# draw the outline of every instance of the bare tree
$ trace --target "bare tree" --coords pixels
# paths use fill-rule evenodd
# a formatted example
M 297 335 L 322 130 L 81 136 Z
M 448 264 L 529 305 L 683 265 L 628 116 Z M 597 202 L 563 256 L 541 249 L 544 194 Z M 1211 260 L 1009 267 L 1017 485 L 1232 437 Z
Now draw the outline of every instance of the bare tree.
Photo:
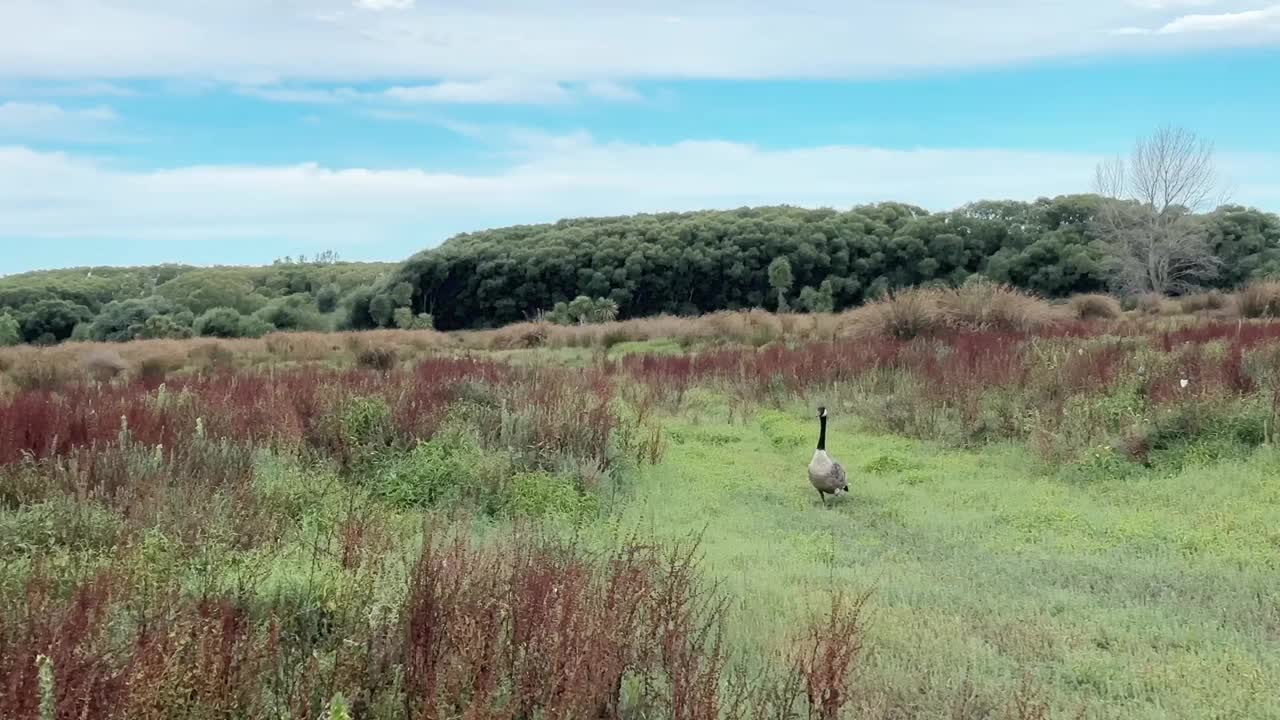
M 1096 218 L 1096 227 L 1114 267 L 1116 284 L 1125 292 L 1186 293 L 1217 274 L 1221 263 L 1214 253 L 1204 226 L 1194 216 L 1195 212 L 1225 201 L 1225 196 L 1217 195 L 1219 185 L 1212 144 L 1188 130 L 1165 125 L 1147 137 L 1138 140 L 1128 161 L 1118 157 L 1098 165 L 1094 184 L 1098 193 L 1107 198 Z

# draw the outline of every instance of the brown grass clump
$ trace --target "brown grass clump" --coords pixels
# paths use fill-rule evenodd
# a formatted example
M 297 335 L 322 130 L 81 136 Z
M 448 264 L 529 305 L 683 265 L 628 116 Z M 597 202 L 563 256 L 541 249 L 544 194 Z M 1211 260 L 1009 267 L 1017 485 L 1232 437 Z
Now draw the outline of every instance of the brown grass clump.
M 942 291 L 937 295 L 940 310 L 949 326 L 966 330 L 988 330 L 1008 332 L 1031 332 L 1054 323 L 1058 318 L 1052 306 L 1043 300 L 1007 285 L 978 280 L 958 288 Z
M 370 346 L 359 351 L 356 356 L 356 363 L 358 367 L 384 372 L 388 372 L 394 369 L 398 363 L 399 358 L 395 349 L 390 347 Z
M 947 329 L 970 331 L 987 330 L 1007 332 L 1031 332 L 1052 324 L 1060 318 L 1052 306 L 1040 299 L 1007 286 L 986 282 L 979 282 L 953 289 L 908 289 L 845 314 L 841 320 L 839 333 L 846 337 L 888 337 L 904 340 L 935 334 Z
M 1264 281 L 1252 283 L 1247 286 L 1237 294 L 1236 301 L 1240 316 L 1247 318 L 1271 318 L 1280 317 L 1280 281 Z
M 31 346 L 20 346 L 3 350 L 4 364 L 11 385 L 20 390 L 33 390 L 54 389 L 79 377 L 81 372 L 79 360 L 80 355 L 71 346 L 57 346 L 49 348 L 39 348 Z
M 190 366 L 202 372 L 217 372 L 233 369 L 235 365 L 235 355 L 224 343 L 217 341 L 206 341 L 192 346 L 188 353 L 188 359 Z
M 1203 312 L 1218 312 L 1230 309 L 1232 303 L 1230 297 L 1215 291 L 1184 296 L 1178 300 L 1179 305 L 1182 312 L 1188 314 Z
M 1149 315 L 1172 316 L 1182 314 L 1183 309 L 1180 303 L 1158 293 L 1147 293 L 1137 297 L 1135 303 L 1135 309 L 1141 313 Z
M 91 350 L 82 358 L 82 367 L 90 377 L 99 382 L 108 382 L 124 373 L 129 369 L 129 365 L 118 353 L 111 349 L 99 347 Z
M 911 289 L 894 295 L 886 299 L 870 303 L 847 313 L 842 317 L 840 335 L 847 337 L 887 337 L 906 340 L 935 333 L 945 325 L 938 298 L 938 290 Z
M 1108 320 L 1120 318 L 1123 313 L 1121 305 L 1118 300 L 1110 296 L 1101 294 L 1083 294 L 1070 297 L 1069 304 L 1070 311 L 1078 320 Z

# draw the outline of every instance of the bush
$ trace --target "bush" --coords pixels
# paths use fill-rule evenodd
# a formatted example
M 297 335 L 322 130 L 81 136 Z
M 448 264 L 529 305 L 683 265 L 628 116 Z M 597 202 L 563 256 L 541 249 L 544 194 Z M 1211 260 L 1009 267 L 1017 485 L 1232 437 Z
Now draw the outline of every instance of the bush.
M 1167 299 L 1162 295 L 1158 293 L 1147 293 L 1135 297 L 1135 309 L 1145 314 L 1160 314 L 1165 306 Z
M 396 327 L 403 330 L 434 329 L 434 320 L 431 314 L 423 313 L 415 315 L 410 308 L 404 307 L 396 309 L 393 314 L 393 320 Z
M 1271 318 L 1280 317 L 1280 282 L 1276 281 L 1253 282 L 1237 294 L 1237 303 L 1240 314 L 1246 318 Z
M 184 318 L 182 314 L 176 315 L 157 315 L 150 317 L 143 323 L 138 337 L 145 339 L 186 339 L 192 337 L 193 331 L 191 325 L 192 321 L 189 317 Z M 186 315 L 191 315 L 188 311 Z
M 967 330 L 991 330 L 1009 332 L 1030 332 L 1053 323 L 1055 319 L 1053 308 L 1043 300 L 1009 286 L 984 280 L 976 280 L 958 288 L 941 291 L 936 296 L 941 315 L 950 327 Z
M 325 322 L 311 305 L 309 296 L 294 295 L 273 301 L 252 316 L 275 329 L 284 330 L 304 330 L 317 331 L 325 328 Z
M 579 492 L 573 479 L 567 476 L 542 472 L 517 474 L 512 480 L 510 491 L 510 501 L 506 508 L 511 514 L 538 518 L 551 516 L 574 520 L 582 518 L 594 508 L 593 498 Z
M 1106 320 L 1120 318 L 1123 312 L 1120 302 L 1111 296 L 1100 294 L 1084 294 L 1071 297 L 1069 305 L 1071 311 L 1078 320 Z
M 195 321 L 194 330 L 197 335 L 204 337 L 237 338 L 244 336 L 245 328 L 245 318 L 235 309 L 225 307 L 209 309 Z
M 356 362 L 359 367 L 383 372 L 387 372 L 395 368 L 398 362 L 398 354 L 394 348 L 384 347 L 367 347 L 359 351 L 356 356 Z
M 937 291 L 913 289 L 898 293 L 888 298 L 868 304 L 847 314 L 843 322 L 842 334 L 854 337 L 864 337 L 879 336 L 907 340 L 934 333 L 942 327 L 943 319 L 939 306 Z
M 191 349 L 188 354 L 188 358 L 197 369 L 206 372 L 211 372 L 228 370 L 234 367 L 235 353 L 216 342 L 206 342 Z
M 114 351 L 103 348 L 98 348 L 88 353 L 82 360 L 82 365 L 87 373 L 96 380 L 100 382 L 108 382 L 128 370 L 128 365 L 124 359 Z
M 1178 301 L 1181 311 L 1188 314 L 1207 311 L 1217 311 L 1226 309 L 1230 303 L 1230 298 L 1215 291 L 1214 292 L 1202 293 L 1182 297 Z
M 386 500 L 400 507 L 451 507 L 460 505 L 469 499 L 498 494 L 485 491 L 478 487 L 477 483 L 491 483 L 500 479 L 501 472 L 477 472 L 486 467 L 481 450 L 469 441 L 458 437 L 436 438 L 418 444 L 410 451 L 392 456 L 383 463 L 377 474 L 378 480 L 377 492 Z
M 20 344 L 22 340 L 20 325 L 16 319 L 7 314 L 0 314 L 0 347 L 10 347 Z

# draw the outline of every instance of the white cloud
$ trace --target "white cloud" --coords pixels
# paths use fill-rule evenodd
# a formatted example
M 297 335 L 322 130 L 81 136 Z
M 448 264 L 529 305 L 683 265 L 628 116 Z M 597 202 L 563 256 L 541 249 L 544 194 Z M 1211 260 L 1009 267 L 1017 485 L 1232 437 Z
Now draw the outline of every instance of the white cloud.
M 1219 4 L 1223 0 L 1129 0 L 1131 4 L 1137 7 L 1153 10 L 1163 10 L 1170 9 L 1204 7 Z
M 42 98 L 61 97 L 134 97 L 140 94 L 133 89 L 117 84 L 99 81 L 84 81 L 82 82 L 49 82 L 34 83 L 28 82 L 0 83 L 0 94 L 26 98 L 38 97 Z
M 643 99 L 639 92 L 628 86 L 610 80 L 598 80 L 587 83 L 585 90 L 591 96 L 602 99 L 619 102 L 634 102 Z
M 239 89 L 240 94 L 274 102 L 305 104 L 334 104 L 362 99 L 363 94 L 349 88 L 302 88 L 245 86 Z
M 56 140 L 69 141 L 101 139 L 101 132 L 119 118 L 110 107 L 100 106 L 78 109 L 65 109 L 58 105 L 40 102 L 0 102 L 0 138 L 15 138 L 33 140 Z
M 1124 27 L 1113 29 L 1108 31 L 1110 34 L 1124 36 L 1129 36 L 1146 35 L 1151 34 L 1151 30 L 1146 28 L 1138 27 Z
M 375 240 L 417 238 L 424 247 L 456 232 L 513 223 L 547 221 L 574 216 L 773 204 L 846 207 L 863 202 L 898 200 L 940 210 L 983 198 L 1027 198 L 1088 190 L 1096 158 L 1087 154 L 1000 150 L 904 149 L 840 146 L 771 150 L 724 141 L 688 141 L 665 145 L 601 143 L 582 133 L 568 136 L 523 135 L 523 145 L 504 171 L 468 174 L 423 168 L 388 169 L 330 168 L 312 164 L 281 166 L 197 166 L 148 171 L 124 170 L 74 155 L 38 152 L 24 147 L 0 147 L 0 242 L 73 239 L 153 239 L 200 240 L 265 238 L 312 242 L 318 246 L 359 237 Z M 1280 182 L 1277 157 L 1222 157 L 1223 172 L 1235 181 L 1237 201 L 1273 209 L 1280 208 Z
M 386 97 L 406 103 L 513 104 L 546 104 L 562 102 L 568 99 L 569 95 L 559 83 L 515 78 L 495 78 L 481 81 L 447 81 L 424 85 L 390 87 L 382 93 Z
M 613 81 L 592 81 L 579 88 L 569 88 L 558 82 L 539 79 L 506 76 L 473 81 L 450 80 L 427 84 L 394 86 L 381 90 L 359 90 L 349 87 L 289 86 L 243 86 L 238 90 L 241 94 L 275 102 L 306 104 L 362 103 L 366 104 L 393 103 L 404 105 L 439 104 L 477 104 L 542 105 L 563 103 L 586 97 L 615 102 L 631 102 L 641 100 L 641 95 L 631 88 Z M 376 116 L 396 111 L 372 108 L 368 114 Z
M 1215 14 L 1192 14 L 1175 19 L 1159 29 L 1159 34 L 1204 33 L 1209 32 L 1220 33 L 1231 31 L 1256 30 L 1280 30 L 1280 5 L 1273 5 L 1266 8 L 1239 12 Z
M 389 10 L 405 10 L 413 8 L 416 4 L 416 0 L 354 0 L 354 6 L 360 8 L 376 11 Z
M 858 77 L 1014 63 L 1042 58 L 1097 54 L 1151 46 L 1150 39 L 1109 33 L 1108 28 L 1152 27 L 1152 8 L 1112 0 L 956 2 L 952 0 L 796 0 L 786 8 L 764 0 L 681 2 L 665 0 L 629 4 L 562 0 L 527 3 L 499 0 L 462 4 L 433 0 L 362 0 L 362 5 L 388 11 L 354 10 L 350 0 L 175 2 L 171 0 L 5 0 L 0 6 L 0 76 L 37 78 L 210 77 L 241 82 L 245 77 L 353 82 L 387 78 L 487 78 L 518 71 L 522 76 L 569 83 L 652 78 L 715 78 Z M 1240 42 L 1234 33 L 1171 33 L 1160 47 L 1197 47 Z M 1236 26 L 1249 41 L 1262 42 L 1246 23 Z

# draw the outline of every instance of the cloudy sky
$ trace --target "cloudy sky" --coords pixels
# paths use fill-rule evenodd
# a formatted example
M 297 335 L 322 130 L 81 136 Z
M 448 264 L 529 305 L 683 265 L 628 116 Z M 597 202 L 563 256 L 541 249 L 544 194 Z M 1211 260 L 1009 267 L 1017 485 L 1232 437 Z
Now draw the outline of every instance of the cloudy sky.
M 398 259 L 460 231 L 573 216 L 780 203 L 842 207 L 897 199 L 942 210 L 979 198 L 1025 198 L 1089 190 L 1093 164 L 1164 122 L 1186 126 L 1213 140 L 1234 201 L 1280 212 L 1280 5 L 1256 0 L 797 0 L 593 1 L 269 0 L 0 0 L 0 274 L 52 266 L 162 262 L 263 263 L 283 255 L 334 250 L 348 259 Z

